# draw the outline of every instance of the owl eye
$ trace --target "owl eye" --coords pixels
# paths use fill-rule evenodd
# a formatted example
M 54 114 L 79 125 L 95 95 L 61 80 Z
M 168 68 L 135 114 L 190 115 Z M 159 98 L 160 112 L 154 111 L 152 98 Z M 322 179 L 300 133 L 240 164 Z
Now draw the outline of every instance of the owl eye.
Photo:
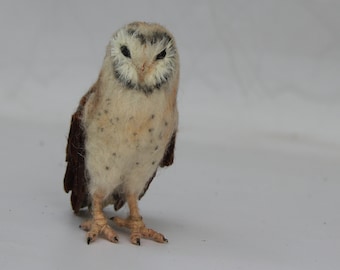
M 165 49 L 159 53 L 156 57 L 156 60 L 160 60 L 165 58 L 166 54 L 166 50 Z
M 131 58 L 131 55 L 129 50 L 127 46 L 124 45 L 120 47 L 121 52 L 125 57 L 130 58 Z

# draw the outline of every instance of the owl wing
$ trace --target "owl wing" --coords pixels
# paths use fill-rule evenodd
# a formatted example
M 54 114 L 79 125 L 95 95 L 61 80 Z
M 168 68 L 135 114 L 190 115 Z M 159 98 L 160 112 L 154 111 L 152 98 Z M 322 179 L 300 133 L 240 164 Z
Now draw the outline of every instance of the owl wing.
M 165 152 L 162 160 L 160 163 L 160 167 L 163 167 L 172 165 L 174 160 L 174 153 L 176 137 L 176 131 L 175 131 L 172 136 L 168 144 L 167 148 Z
M 71 202 L 72 208 L 76 214 L 81 208 L 88 206 L 88 193 L 87 184 L 89 180 L 86 174 L 85 159 L 86 154 L 85 147 L 85 131 L 82 124 L 82 119 L 84 107 L 89 97 L 97 88 L 95 84 L 81 100 L 76 112 L 72 115 L 71 122 L 68 139 L 66 150 L 66 158 L 67 166 L 64 178 L 64 189 L 67 193 L 71 190 Z
M 87 206 L 87 185 L 85 175 L 85 133 L 82 127 L 81 120 L 82 113 L 78 109 L 72 116 L 71 123 L 66 150 L 66 158 L 67 166 L 64 179 L 64 189 L 67 193 L 71 190 L 71 204 L 73 209 L 76 213 L 83 207 Z

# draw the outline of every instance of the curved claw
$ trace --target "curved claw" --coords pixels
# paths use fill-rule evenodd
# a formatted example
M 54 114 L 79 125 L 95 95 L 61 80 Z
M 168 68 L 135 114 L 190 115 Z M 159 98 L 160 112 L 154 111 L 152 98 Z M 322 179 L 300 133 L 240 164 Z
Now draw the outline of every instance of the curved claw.
M 141 245 L 140 238 L 138 238 L 137 237 L 136 242 L 135 244 L 139 246 Z
M 114 236 L 110 241 L 114 243 L 118 243 L 119 241 L 118 237 L 116 236 Z
M 87 244 L 89 245 L 91 242 L 92 241 L 91 237 L 87 237 Z

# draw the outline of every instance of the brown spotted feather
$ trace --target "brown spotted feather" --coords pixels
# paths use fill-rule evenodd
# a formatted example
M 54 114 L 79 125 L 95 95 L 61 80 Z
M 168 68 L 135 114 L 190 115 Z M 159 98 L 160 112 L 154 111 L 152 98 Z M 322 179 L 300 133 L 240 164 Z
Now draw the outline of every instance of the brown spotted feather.
M 169 166 L 173 164 L 174 158 L 174 154 L 176 135 L 176 131 L 172 136 L 170 142 L 169 142 L 165 152 L 162 160 L 159 165 L 161 167 Z M 145 186 L 143 192 L 139 195 L 139 199 L 141 199 L 144 195 L 148 189 L 152 181 L 156 175 L 157 171 L 158 170 L 156 170 L 153 175 L 148 181 Z

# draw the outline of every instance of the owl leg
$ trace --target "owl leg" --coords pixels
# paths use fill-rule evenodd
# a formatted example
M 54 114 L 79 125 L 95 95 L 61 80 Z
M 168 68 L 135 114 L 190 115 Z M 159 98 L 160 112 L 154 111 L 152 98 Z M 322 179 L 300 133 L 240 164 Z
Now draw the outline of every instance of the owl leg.
M 130 214 L 128 218 L 124 219 L 117 217 L 113 217 L 112 219 L 118 226 L 123 227 L 129 228 L 131 232 L 130 239 L 131 243 L 136 245 L 140 245 L 140 238 L 148 238 L 160 243 L 165 243 L 169 241 L 161 234 L 153 230 L 146 227 L 144 223 L 141 215 L 140 215 L 137 203 L 138 197 L 135 195 L 127 195 L 127 202 L 130 210 Z
M 117 235 L 113 229 L 108 225 L 107 220 L 103 212 L 103 202 L 104 196 L 99 193 L 94 193 L 92 200 L 92 219 L 84 222 L 79 226 L 87 232 L 87 243 L 89 244 L 96 239 L 98 235 L 102 235 L 106 239 L 112 242 L 117 243 L 118 239 Z

